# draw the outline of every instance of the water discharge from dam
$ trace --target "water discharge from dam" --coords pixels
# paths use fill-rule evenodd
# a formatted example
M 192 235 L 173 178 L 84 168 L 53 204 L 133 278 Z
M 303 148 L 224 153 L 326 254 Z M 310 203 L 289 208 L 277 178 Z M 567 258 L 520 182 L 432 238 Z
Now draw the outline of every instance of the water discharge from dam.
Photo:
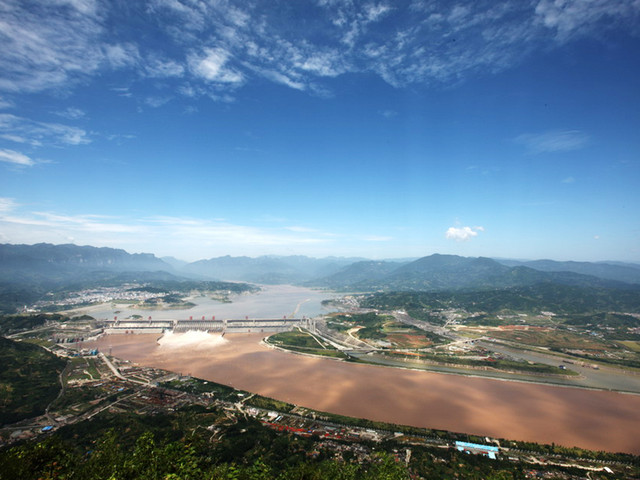
M 158 339 L 157 342 L 160 349 L 177 349 L 190 348 L 199 350 L 204 349 L 209 350 L 217 346 L 222 345 L 228 342 L 223 336 L 210 334 L 202 331 L 188 331 L 188 332 L 177 334 L 172 332 L 168 332 Z

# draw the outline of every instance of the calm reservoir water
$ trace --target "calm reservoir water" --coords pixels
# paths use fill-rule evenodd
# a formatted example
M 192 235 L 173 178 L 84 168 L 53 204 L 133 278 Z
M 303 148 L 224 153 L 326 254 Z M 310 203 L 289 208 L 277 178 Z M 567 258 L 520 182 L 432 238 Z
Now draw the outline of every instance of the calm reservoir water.
M 296 311 L 296 318 L 307 317 L 314 317 L 328 311 L 322 307 L 321 303 L 323 299 L 333 298 L 333 294 L 301 287 L 285 285 L 262 286 L 262 291 L 255 294 L 244 294 L 231 296 L 232 303 L 224 303 L 205 297 L 198 297 L 190 300 L 197 305 L 189 309 L 155 310 L 128 308 L 124 305 L 119 305 L 105 304 L 86 308 L 78 309 L 77 312 L 85 312 L 97 319 L 110 319 L 116 316 L 122 319 L 135 315 L 151 316 L 155 320 L 170 319 L 188 319 L 191 315 L 195 319 L 215 316 L 220 319 L 241 318 L 248 316 L 252 318 L 279 318 L 292 315 Z

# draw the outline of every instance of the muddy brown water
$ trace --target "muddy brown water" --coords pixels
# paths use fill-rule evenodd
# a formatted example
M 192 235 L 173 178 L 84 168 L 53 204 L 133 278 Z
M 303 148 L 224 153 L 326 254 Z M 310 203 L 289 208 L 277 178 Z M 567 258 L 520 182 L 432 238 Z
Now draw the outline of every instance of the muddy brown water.
M 259 343 L 264 334 L 230 334 L 225 337 L 229 342 L 211 347 L 186 346 L 174 348 L 157 346 L 158 335 L 117 335 L 101 337 L 96 344 L 101 351 L 141 364 L 190 375 L 318 410 L 379 421 L 503 438 L 581 447 L 596 450 L 640 454 L 640 396 L 635 395 L 533 384 L 348 363 L 328 359 L 314 358 L 273 350 Z

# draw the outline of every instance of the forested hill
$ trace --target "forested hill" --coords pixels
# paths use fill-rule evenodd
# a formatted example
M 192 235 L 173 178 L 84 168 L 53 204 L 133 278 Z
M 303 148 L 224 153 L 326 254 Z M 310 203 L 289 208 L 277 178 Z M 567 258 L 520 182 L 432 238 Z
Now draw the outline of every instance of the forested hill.
M 489 258 L 473 258 L 450 255 L 434 254 L 408 263 L 398 264 L 391 262 L 360 262 L 352 265 L 331 276 L 310 283 L 311 285 L 358 291 L 433 291 L 490 289 L 527 286 L 544 283 L 603 288 L 633 288 L 629 283 L 566 271 L 543 271 L 525 266 L 507 266 Z
M 89 273 L 100 272 L 110 273 L 121 272 L 165 272 L 165 279 L 173 270 L 172 266 L 149 253 L 132 254 L 120 249 L 79 246 L 69 244 L 59 245 L 41 243 L 33 245 L 22 245 L 0 244 L 0 280 L 16 283 L 22 281 L 26 283 L 50 281 L 51 282 L 64 282 Z
M 0 391 L 0 424 L 8 424 L 43 414 L 48 404 L 56 398 L 60 389 L 59 376 L 64 368 L 66 361 L 57 357 L 38 346 L 32 344 L 14 341 L 0 337 Z
M 364 297 L 359 304 L 363 307 L 386 309 L 415 309 L 424 310 L 460 308 L 469 311 L 481 311 L 489 313 L 499 313 L 505 311 L 525 311 L 538 312 L 547 311 L 565 314 L 577 314 L 591 312 L 629 311 L 634 312 L 640 311 L 640 287 L 621 289 L 560 285 L 549 283 L 537 284 L 537 285 L 488 290 L 433 292 L 399 292 L 377 293 Z
M 630 283 L 640 284 L 640 264 L 612 262 L 586 262 L 564 261 L 562 262 L 550 260 L 523 261 L 507 260 L 499 259 L 498 262 L 507 266 L 523 266 L 546 272 L 570 272 L 585 275 L 595 276 L 599 278 L 625 282 Z

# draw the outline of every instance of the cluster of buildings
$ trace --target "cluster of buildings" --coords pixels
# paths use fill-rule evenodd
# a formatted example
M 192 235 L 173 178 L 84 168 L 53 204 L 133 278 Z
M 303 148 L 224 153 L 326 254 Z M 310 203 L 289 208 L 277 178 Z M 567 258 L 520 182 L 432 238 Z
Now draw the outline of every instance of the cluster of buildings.
M 57 298 L 49 300 L 40 300 L 32 306 L 34 310 L 55 306 L 70 306 L 105 303 L 114 301 L 135 302 L 139 302 L 176 293 L 178 292 L 168 292 L 154 293 L 138 289 L 139 285 L 132 284 L 119 287 L 102 287 L 94 289 L 90 289 L 74 292 L 61 298 Z

